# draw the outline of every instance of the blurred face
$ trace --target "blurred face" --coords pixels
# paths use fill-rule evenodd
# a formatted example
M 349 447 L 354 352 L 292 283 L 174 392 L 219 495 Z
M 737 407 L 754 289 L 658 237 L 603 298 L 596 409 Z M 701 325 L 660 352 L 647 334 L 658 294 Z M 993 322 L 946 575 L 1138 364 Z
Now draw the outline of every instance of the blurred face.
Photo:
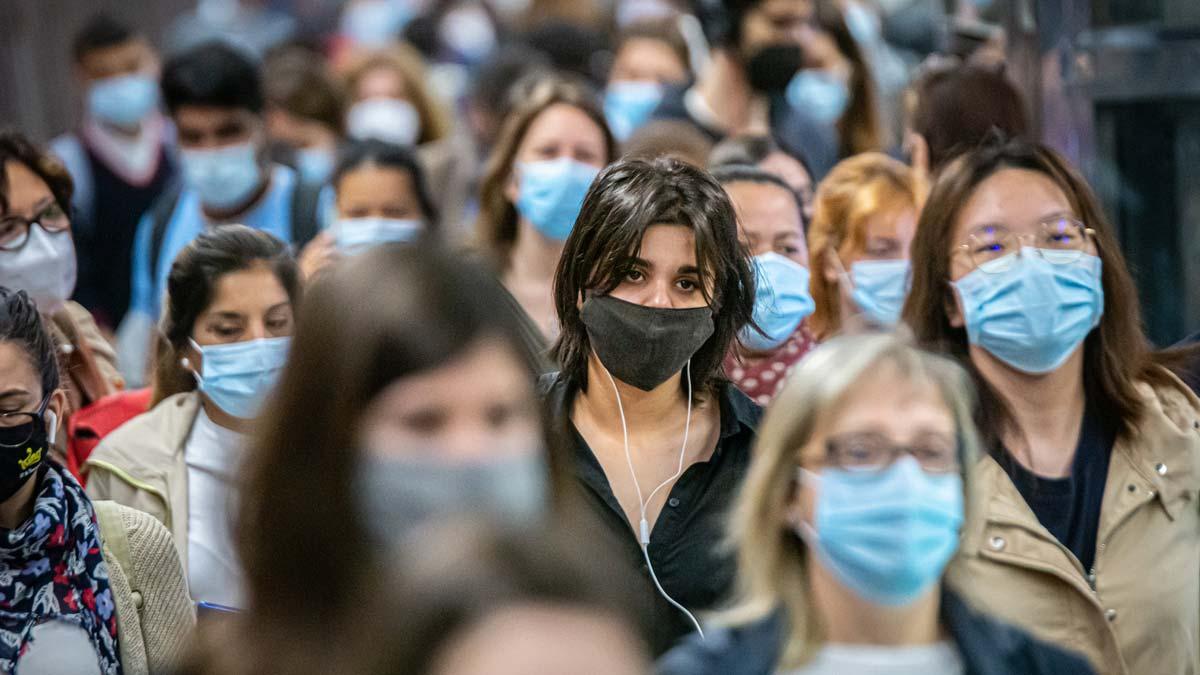
M 269 107 L 265 116 L 266 132 L 269 139 L 295 149 L 324 149 L 333 150 L 337 144 L 338 136 L 335 130 L 318 121 L 299 117 L 277 107 Z
M 894 366 L 887 366 L 865 377 L 851 388 L 841 402 L 819 419 L 811 439 L 800 451 L 797 458 L 799 465 L 817 474 L 827 467 L 836 467 L 854 461 L 853 447 L 902 447 L 920 449 L 924 455 L 946 458 L 955 458 L 957 449 L 954 417 L 937 390 L 932 385 L 915 383 L 899 375 Z M 806 483 L 796 493 L 790 508 L 794 518 L 813 524 L 819 486 Z M 832 446 L 842 448 L 840 460 L 829 453 Z
M 609 294 L 619 299 L 647 307 L 677 309 L 702 307 L 708 304 L 702 289 L 703 282 L 696 258 L 694 234 L 689 226 L 669 224 L 650 225 L 645 231 L 640 249 L 635 257 L 621 263 L 626 269 L 621 283 Z
M 649 38 L 634 38 L 626 41 L 619 50 L 615 58 L 608 82 L 631 81 L 648 81 L 663 84 L 679 84 L 689 79 L 686 65 L 669 45 L 662 41 Z
M 808 254 L 799 209 L 795 196 L 777 185 L 744 181 L 729 184 L 725 186 L 738 215 L 739 231 L 742 241 L 754 256 L 775 252 L 808 267 Z
M 59 231 L 70 226 L 68 215 L 57 203 L 49 187 L 43 179 L 22 163 L 10 159 L 3 165 L 8 185 L 6 196 L 9 205 L 7 211 L 0 212 L 0 246 L 14 244 L 27 235 L 29 222 L 38 222 L 51 231 Z
M 499 610 L 481 620 L 452 642 L 430 669 L 431 675 L 523 675 L 527 673 L 571 673 L 575 675 L 644 675 L 650 671 L 647 658 L 628 628 L 613 618 L 592 610 L 580 608 L 528 605 Z
M 235 343 L 259 339 L 291 336 L 293 332 L 293 309 L 286 291 L 273 272 L 263 263 L 247 269 L 228 273 L 218 278 L 214 286 L 212 300 L 209 305 L 197 318 L 193 325 L 192 339 L 201 346 Z M 200 356 L 190 346 L 191 358 L 196 359 Z
M 535 452 L 543 445 L 538 405 L 528 371 L 514 353 L 498 339 L 482 339 L 445 365 L 396 380 L 376 396 L 364 414 L 360 434 L 365 448 L 379 457 L 438 458 L 450 463 L 472 463 Z
M 98 80 L 127 75 L 144 74 L 157 78 L 159 67 L 158 59 L 152 48 L 144 40 L 134 39 L 119 44 L 92 50 L 84 54 L 76 65 L 76 76 L 83 85 L 89 85 Z
M 982 181 L 960 211 L 950 243 L 950 276 L 952 281 L 957 281 L 976 269 L 971 257 L 961 245 L 982 241 L 980 234 L 1002 228 L 1019 237 L 1023 246 L 1034 246 L 1042 223 L 1060 217 L 1078 218 L 1065 194 L 1051 178 L 1039 172 L 1023 169 L 1003 169 Z M 949 319 L 954 327 L 964 326 L 961 302 L 956 293 L 956 304 Z M 1097 250 L 1093 241 L 1089 239 L 1085 252 L 1096 256 Z
M 399 169 L 369 164 L 358 167 L 344 174 L 338 183 L 336 201 L 339 218 L 360 218 L 375 217 L 401 220 L 406 219 L 424 220 L 411 173 Z
M 522 163 L 555 160 L 565 156 L 581 163 L 601 168 L 607 163 L 607 147 L 603 130 L 583 111 L 569 104 L 562 103 L 549 106 L 533 120 L 520 144 L 514 159 L 517 166 Z M 516 202 L 518 195 L 519 168 L 515 167 L 507 191 L 507 196 L 511 202 Z
M 408 88 L 401 74 L 390 68 L 384 67 L 376 67 L 364 73 L 359 80 L 356 89 L 353 93 L 355 102 L 375 98 L 382 98 L 408 100 L 409 96 Z
M 800 198 L 806 219 L 811 221 L 813 209 L 814 189 L 812 177 L 800 162 L 783 152 L 774 152 L 767 156 L 757 167 L 780 178 L 792 188 Z
M 263 120 L 248 109 L 185 105 L 178 108 L 173 117 L 177 129 L 179 145 L 185 150 L 216 149 L 259 140 L 262 136 Z
M 764 0 L 744 15 L 741 30 L 741 49 L 743 54 L 750 54 L 766 45 L 790 44 L 801 45 L 809 30 L 814 12 L 812 0 Z

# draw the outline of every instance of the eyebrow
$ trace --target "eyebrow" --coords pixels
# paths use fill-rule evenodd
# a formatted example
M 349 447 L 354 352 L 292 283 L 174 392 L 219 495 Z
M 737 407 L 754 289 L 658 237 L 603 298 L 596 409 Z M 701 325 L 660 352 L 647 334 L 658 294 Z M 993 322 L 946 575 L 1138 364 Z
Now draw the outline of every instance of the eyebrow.
M 240 313 L 231 311 L 220 311 L 210 314 L 210 318 L 225 319 L 236 319 L 240 320 L 244 318 L 244 315 Z
M 23 395 L 30 395 L 29 391 L 19 387 L 17 388 L 11 388 L 0 392 L 0 399 Z
M 265 314 L 269 314 L 290 307 L 290 301 L 285 301 L 275 304 L 266 310 Z

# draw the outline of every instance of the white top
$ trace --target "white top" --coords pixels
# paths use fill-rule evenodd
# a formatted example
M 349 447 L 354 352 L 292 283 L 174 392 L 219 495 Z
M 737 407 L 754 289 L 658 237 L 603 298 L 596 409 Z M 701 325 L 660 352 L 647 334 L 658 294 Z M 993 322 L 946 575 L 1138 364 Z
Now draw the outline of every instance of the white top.
M 888 647 L 862 645 L 828 644 L 821 648 L 814 660 L 802 668 L 781 673 L 781 675 L 964 675 L 965 668 L 957 648 L 951 642 L 941 642 L 931 645 Z
M 78 624 L 63 620 L 51 620 L 34 626 L 27 652 L 19 659 L 16 671 L 22 675 L 101 675 L 98 655 L 86 631 Z
M 233 480 L 243 453 L 245 438 L 243 434 L 218 426 L 209 418 L 201 408 L 185 446 L 185 458 L 188 470 L 188 581 L 192 600 L 214 603 L 236 608 L 241 607 L 243 580 L 231 536 L 230 520 L 233 513 Z

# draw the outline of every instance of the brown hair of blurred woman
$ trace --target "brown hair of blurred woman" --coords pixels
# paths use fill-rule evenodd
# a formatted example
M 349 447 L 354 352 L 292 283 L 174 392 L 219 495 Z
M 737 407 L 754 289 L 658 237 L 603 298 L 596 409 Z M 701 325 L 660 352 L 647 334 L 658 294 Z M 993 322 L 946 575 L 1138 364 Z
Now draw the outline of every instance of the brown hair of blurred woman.
M 516 241 L 518 230 L 518 218 L 515 206 L 504 193 L 512 177 L 515 160 L 526 134 L 533 123 L 545 110 L 559 103 L 577 108 L 594 121 L 604 134 L 607 155 L 604 159 L 605 165 L 617 157 L 617 144 L 608 127 L 599 101 L 587 85 L 577 80 L 537 73 L 515 84 L 510 95 L 518 102 L 509 112 L 504 122 L 497 142 L 487 163 L 480 190 L 479 215 L 476 222 L 477 246 L 499 272 L 507 269 L 512 248 Z
M 400 76 L 403 81 L 406 98 L 417 111 L 420 122 L 420 133 L 415 142 L 419 145 L 441 140 L 449 136 L 451 129 L 450 115 L 431 89 L 431 81 L 421 54 L 412 46 L 402 43 L 396 43 L 385 49 L 358 54 L 351 58 L 343 73 L 350 102 L 356 101 L 359 85 L 364 77 L 373 71 L 383 69 L 390 70 Z
M 395 381 L 447 363 L 481 338 L 498 338 L 527 368 L 532 383 L 539 357 L 527 347 L 495 279 L 468 261 L 424 246 L 382 245 L 355 258 L 352 264 L 334 265 L 308 288 L 297 315 L 296 336 L 276 394 L 268 404 L 249 450 L 235 540 L 245 572 L 248 612 L 237 619 L 248 650 L 237 655 L 249 673 L 298 672 L 316 644 L 326 644 L 326 629 L 359 610 L 352 592 L 377 570 L 379 552 L 369 545 L 369 534 L 362 522 L 352 486 L 358 459 L 356 441 L 365 410 L 383 389 Z M 570 512 L 573 484 L 567 474 L 567 458 L 548 420 L 543 417 L 551 514 Z
M 847 107 L 837 124 L 840 139 L 839 156 L 844 158 L 865 152 L 883 150 L 884 140 L 875 85 L 868 60 L 847 26 L 841 3 L 833 0 L 816 0 L 816 18 L 820 28 L 832 37 L 838 50 L 850 62 L 852 71 L 848 82 L 849 98 Z

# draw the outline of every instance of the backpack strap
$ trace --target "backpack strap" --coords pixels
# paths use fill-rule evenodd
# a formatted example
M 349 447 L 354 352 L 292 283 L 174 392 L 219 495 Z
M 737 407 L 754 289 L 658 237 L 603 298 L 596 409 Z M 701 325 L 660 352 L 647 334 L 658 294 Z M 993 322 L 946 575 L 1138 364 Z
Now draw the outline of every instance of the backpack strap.
M 181 196 L 182 192 L 182 183 L 177 181 L 171 185 L 154 204 L 150 211 L 152 226 L 149 272 L 151 280 L 156 280 L 158 276 L 158 269 L 162 247 L 165 240 L 168 228 Z
M 134 571 L 127 533 L 121 513 L 121 507 L 115 502 L 108 500 L 93 501 L 94 509 L 99 527 L 102 543 L 107 546 L 120 567 L 130 586 L 131 591 L 140 593 L 140 587 Z
M 300 249 L 318 234 L 320 227 L 319 209 L 321 192 L 325 185 L 318 183 L 311 183 L 303 181 L 297 175 L 297 181 L 293 190 L 290 211 L 293 245 L 296 250 Z

